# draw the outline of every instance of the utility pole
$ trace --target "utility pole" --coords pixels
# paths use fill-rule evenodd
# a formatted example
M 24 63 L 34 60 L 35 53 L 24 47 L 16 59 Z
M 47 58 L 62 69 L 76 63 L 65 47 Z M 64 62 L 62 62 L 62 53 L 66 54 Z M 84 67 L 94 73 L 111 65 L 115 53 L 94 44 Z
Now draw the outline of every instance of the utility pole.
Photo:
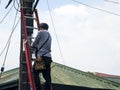
M 19 90 L 31 90 L 29 81 L 28 76 L 28 72 L 26 60 L 25 51 L 23 46 L 24 36 L 22 22 L 21 20 L 21 45 L 20 49 L 21 47 L 20 52 L 20 62 L 19 77 Z M 20 0 L 21 7 L 23 7 L 24 13 L 24 15 L 29 17 L 33 17 L 33 11 L 35 7 L 36 9 L 36 5 L 37 5 L 36 3 L 34 7 L 33 8 L 33 4 L 35 0 Z M 31 38 L 33 33 L 33 29 L 31 28 L 27 28 L 27 33 L 28 37 L 29 45 L 31 44 Z M 25 19 L 26 25 L 27 26 L 33 27 L 34 26 L 33 23 L 33 19 L 27 18 Z M 37 1 L 38 3 L 38 0 Z

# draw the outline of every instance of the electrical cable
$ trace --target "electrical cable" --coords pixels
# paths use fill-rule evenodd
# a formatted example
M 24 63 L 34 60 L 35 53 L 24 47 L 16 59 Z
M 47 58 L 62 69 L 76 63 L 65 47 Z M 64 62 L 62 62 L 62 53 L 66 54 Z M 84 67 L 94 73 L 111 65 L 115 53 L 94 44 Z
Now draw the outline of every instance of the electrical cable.
M 6 55 L 5 56 L 3 64 L 1 68 L 0 78 L 1 78 L 3 71 L 4 73 L 4 68 L 5 64 L 8 51 L 10 45 L 11 39 L 10 37 L 8 41 L 6 48 L 7 47 Z M 13 29 L 11 34 L 13 33 L 13 32 L 16 28 L 20 20 L 21 19 L 19 19 Z M 11 35 L 11 36 L 12 36 L 13 35 Z
M 20 4 L 23 5 L 23 0 L 20 0 Z
M 17 16 L 18 11 L 17 11 L 15 16 L 14 23 L 13 24 L 11 33 L 5 46 L 5 47 L 2 52 L 5 52 L 3 51 L 7 48 L 5 56 L 1 69 L 0 78 L 1 78 L 3 71 L 4 73 L 4 68 L 7 56 L 10 45 L 11 41 L 11 36 L 12 38 L 13 33 L 15 30 L 19 22 L 19 19 L 16 24 L 15 24 Z M 1 56 L 2 54 L 3 53 L 0 54 Z
M 9 48 L 10 47 L 11 39 L 10 39 L 8 43 L 6 52 L 5 56 L 2 67 L 6 66 L 5 65 L 6 60 Z
M 10 12 L 12 10 L 13 6 L 13 4 L 6 14 L 0 21 L 0 24 L 3 22 Z
M 63 57 L 60 45 L 57 34 L 54 23 L 53 18 L 51 12 L 51 11 L 48 0 L 47 0 L 47 4 L 50 16 L 52 24 L 55 34 L 57 41 L 60 53 L 61 56 L 63 60 L 63 64 L 65 65 L 65 61 Z
M 112 1 L 108 0 L 104 0 L 104 1 L 116 4 L 120 4 L 120 2 Z
M 118 16 L 120 16 L 120 14 L 114 13 L 110 11 L 105 10 L 92 6 L 91 6 L 87 4 L 81 3 L 82 2 L 75 0 L 71 0 L 77 3 L 81 4 L 88 7 L 101 11 L 111 14 Z
M 11 7 L 3 18 L 0 22 L 0 24 L 1 24 L 10 12 L 12 10 L 13 6 L 13 4 Z M 0 57 L 2 55 L 6 48 L 9 40 L 8 40 L 5 46 L 0 54 Z M 11 36 L 11 35 L 10 34 L 10 36 Z
M 4 73 L 4 68 L 7 56 L 10 45 L 11 41 L 11 38 L 8 43 L 8 44 L 5 56 L 3 64 L 1 68 L 0 78 L 1 78 L 3 71 Z
M 9 41 L 11 38 L 14 31 L 14 24 L 16 27 L 15 23 L 17 15 L 17 11 L 16 13 L 14 22 L 11 33 L 5 46 L 0 54 L 0 57 L 2 55 L 6 48 L 9 42 Z
M 8 40 L 5 46 L 1 52 L 0 55 L 1 56 L 5 50 L 8 44 L 9 40 Z
M 18 0 L 15 0 L 18 6 L 19 8 L 20 6 L 20 0 L 18 3 Z M 19 11 L 20 11 L 20 10 L 19 9 Z
M 17 3 L 20 8 L 20 2 L 19 4 L 18 0 L 15 0 Z
M 2 51 L 1 50 L 0 56 L 3 54 L 9 42 L 9 41 L 11 38 L 14 31 L 15 30 L 12 30 L 12 31 L 6 44 Z M 12 29 L 14 28 L 14 25 L 16 20 L 17 14 L 19 12 L 16 12 L 14 23 Z M 19 7 L 18 6 L 18 8 L 19 8 Z
M 6 5 L 5 9 L 7 9 L 10 4 L 11 4 L 12 0 L 9 0 L 8 4 Z
M 18 7 L 20 7 L 17 1 L 15 0 L 13 2 L 13 4 L 15 9 L 20 12 L 20 11 L 17 7 L 16 9 L 15 3 L 17 3 Z

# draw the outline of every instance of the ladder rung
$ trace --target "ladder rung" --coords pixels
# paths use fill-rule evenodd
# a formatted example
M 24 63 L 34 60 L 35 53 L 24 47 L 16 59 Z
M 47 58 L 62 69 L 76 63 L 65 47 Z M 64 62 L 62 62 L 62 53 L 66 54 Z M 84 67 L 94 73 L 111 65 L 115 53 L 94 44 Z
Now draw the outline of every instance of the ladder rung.
M 23 74 L 27 74 L 29 72 L 24 71 L 20 72 Z
M 30 82 L 23 82 L 21 83 L 27 84 Z
M 24 71 L 20 72 L 23 73 L 25 74 L 29 72 Z
M 31 9 L 33 8 L 27 7 L 23 7 L 22 8 L 27 9 Z
M 32 19 L 36 19 L 36 18 L 28 16 L 23 16 L 26 18 Z
M 26 26 L 26 28 L 33 29 L 37 29 L 39 28 L 28 26 Z
M 20 63 L 25 64 L 26 64 L 26 61 Z
M 31 16 L 32 15 L 28 13 L 24 14 L 27 16 Z

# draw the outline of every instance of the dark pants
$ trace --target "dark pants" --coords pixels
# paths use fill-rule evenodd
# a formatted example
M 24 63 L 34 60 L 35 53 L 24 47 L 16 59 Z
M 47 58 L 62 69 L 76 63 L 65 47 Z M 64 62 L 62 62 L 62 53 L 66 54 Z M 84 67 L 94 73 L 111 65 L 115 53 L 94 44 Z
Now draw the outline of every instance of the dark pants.
M 43 55 L 42 59 L 44 60 L 46 68 L 45 70 L 35 70 L 34 66 L 33 69 L 33 73 L 36 86 L 37 90 L 42 90 L 41 88 L 40 77 L 39 79 L 39 75 L 41 72 L 46 82 L 45 83 L 45 90 L 51 90 L 51 70 L 50 66 L 52 61 L 50 57 L 44 57 Z

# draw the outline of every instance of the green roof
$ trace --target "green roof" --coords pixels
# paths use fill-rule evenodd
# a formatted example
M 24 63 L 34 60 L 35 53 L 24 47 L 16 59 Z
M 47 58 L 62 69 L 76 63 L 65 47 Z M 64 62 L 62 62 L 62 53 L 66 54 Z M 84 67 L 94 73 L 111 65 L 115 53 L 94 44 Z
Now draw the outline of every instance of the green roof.
M 120 83 L 119 83 L 109 80 L 103 78 L 92 74 L 87 72 L 79 71 L 81 70 L 74 69 L 70 67 L 60 64 L 54 62 L 53 64 L 52 62 L 51 69 L 52 67 L 51 73 L 52 79 L 52 83 L 61 84 L 69 85 L 80 86 L 94 88 L 112 89 L 116 90 L 120 90 Z M 0 80 L 0 84 L 3 84 L 14 81 L 19 79 L 19 70 L 20 69 L 16 68 L 14 69 L 13 69 L 9 71 L 4 72 Z M 44 82 L 43 78 L 42 81 Z

